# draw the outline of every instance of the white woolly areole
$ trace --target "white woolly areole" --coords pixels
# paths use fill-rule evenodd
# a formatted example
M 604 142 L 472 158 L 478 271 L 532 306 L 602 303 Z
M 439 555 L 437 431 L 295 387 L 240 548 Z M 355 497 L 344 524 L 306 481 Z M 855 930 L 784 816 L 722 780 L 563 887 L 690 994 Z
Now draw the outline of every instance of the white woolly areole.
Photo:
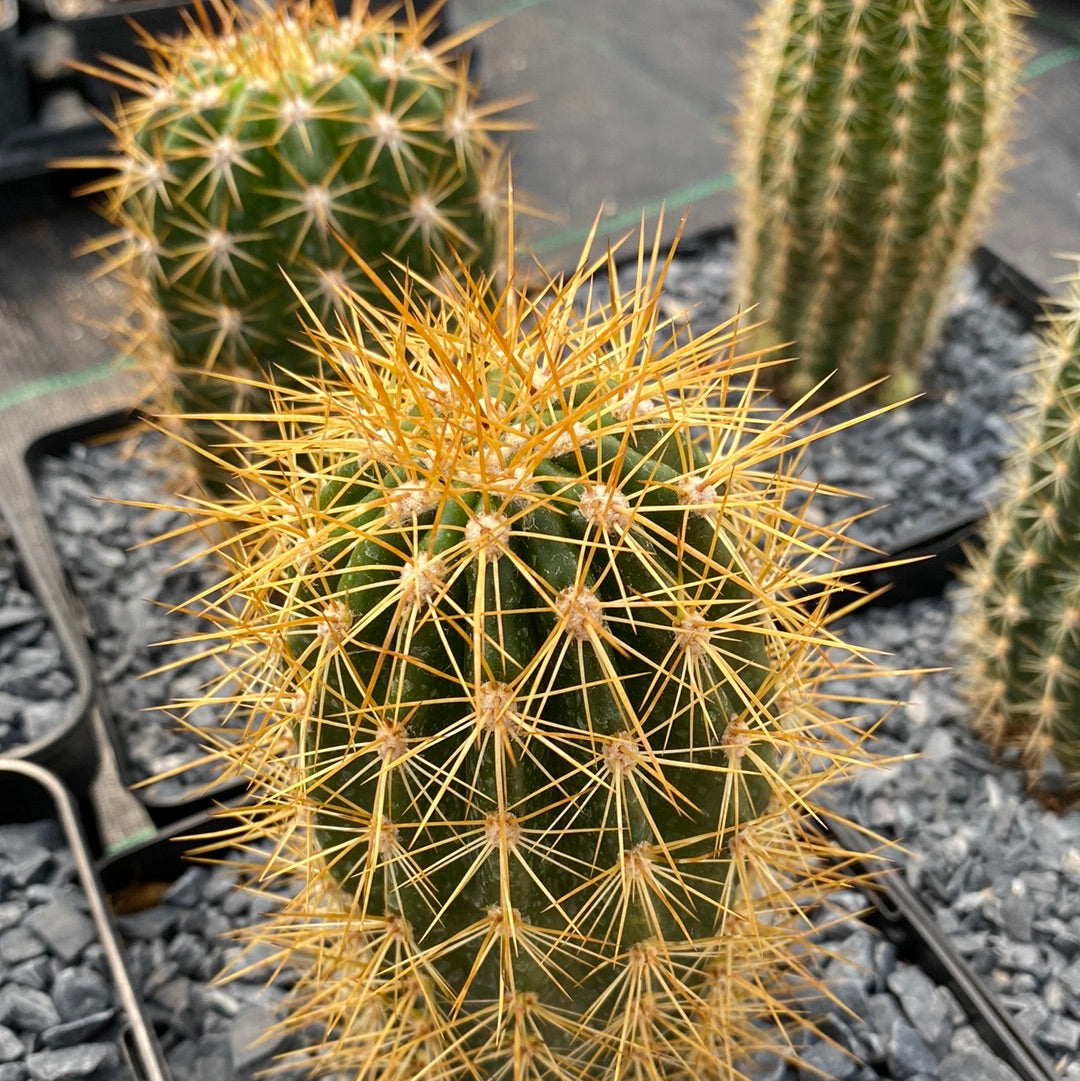
M 399 829 L 389 818 L 382 816 L 378 821 L 378 828 L 373 824 L 371 829 L 372 835 L 378 838 L 377 850 L 382 857 L 389 858 L 397 855 L 399 848 Z
M 629 529 L 633 518 L 628 497 L 620 490 L 611 486 L 602 484 L 595 484 L 586 487 L 579 502 L 580 511 L 587 521 L 609 534 L 623 534 Z
M 516 816 L 508 812 L 489 815 L 485 823 L 485 839 L 492 848 L 500 848 L 503 842 L 512 849 L 517 843 L 521 834 L 521 827 Z
M 585 447 L 595 442 L 597 438 L 596 433 L 580 422 L 575 422 L 569 430 L 564 430 L 552 446 L 550 450 L 551 456 L 556 457 L 570 453 L 577 449 Z
M 222 87 L 215 85 L 209 85 L 198 88 L 191 96 L 190 101 L 193 110 L 204 110 L 212 108 L 222 103 L 224 95 Z
M 288 125 L 302 125 L 311 119 L 315 114 L 314 104 L 305 98 L 297 96 L 282 103 L 280 113 L 281 119 Z
M 700 612 L 692 612 L 673 623 L 679 645 L 684 653 L 690 657 L 695 659 L 705 655 L 708 651 L 711 635 L 708 621 Z
M 487 512 L 470 519 L 465 528 L 465 537 L 468 544 L 477 550 L 477 555 L 487 562 L 494 562 L 504 553 L 508 545 L 510 532 L 510 524 L 505 515 Z
M 601 602 L 591 590 L 585 588 L 569 587 L 557 593 L 554 604 L 556 612 L 565 622 L 565 629 L 570 636 L 579 640 L 589 640 L 603 625 L 603 607 Z
M 507 730 L 514 730 L 518 728 L 515 712 L 512 707 L 517 695 L 509 684 L 494 681 L 483 684 L 476 692 L 475 707 L 477 722 L 480 727 L 489 732 L 501 727 Z
M 399 524 L 414 520 L 437 503 L 438 497 L 428 489 L 424 483 L 419 481 L 405 481 L 394 488 L 387 494 L 387 507 L 390 517 Z
M 243 314 L 239 309 L 225 305 L 220 305 L 216 313 L 216 321 L 220 332 L 228 337 L 236 337 L 242 334 L 244 323 Z
M 719 494 L 717 488 L 698 475 L 688 475 L 679 479 L 676 485 L 677 498 L 682 505 L 694 508 L 700 508 L 698 513 L 704 513 L 715 508 L 719 500 Z
M 402 728 L 398 725 L 386 724 L 379 724 L 376 730 L 372 743 L 379 758 L 385 762 L 392 762 L 402 757 L 408 751 L 408 741 Z
M 661 408 L 662 402 L 656 398 L 643 399 L 632 396 L 627 396 L 614 405 L 611 410 L 612 415 L 619 419 L 635 419 L 645 416 L 655 416 Z
M 403 601 L 408 606 L 430 605 L 439 594 L 445 582 L 446 568 L 442 560 L 422 552 L 416 554 L 412 560 L 403 566 L 400 576 L 400 588 Z
M 316 625 L 316 638 L 338 644 L 344 640 L 351 622 L 350 615 L 347 605 L 339 600 L 331 600 L 322 608 L 322 617 Z
M 618 777 L 624 776 L 632 772 L 641 760 L 641 747 L 636 737 L 630 732 L 623 732 L 613 738 L 605 745 L 603 756 L 605 765 L 610 772 Z
M 752 745 L 752 733 L 744 724 L 734 721 L 728 724 L 723 736 L 723 744 L 732 765 L 738 766 Z

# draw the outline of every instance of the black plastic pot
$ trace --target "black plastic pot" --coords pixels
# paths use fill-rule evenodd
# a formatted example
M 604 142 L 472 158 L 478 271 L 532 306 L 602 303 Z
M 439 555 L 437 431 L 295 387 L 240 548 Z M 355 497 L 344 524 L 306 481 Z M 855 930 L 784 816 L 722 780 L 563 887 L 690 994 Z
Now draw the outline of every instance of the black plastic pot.
M 77 692 L 64 724 L 46 736 L 14 749 L 7 757 L 41 765 L 61 778 L 78 801 L 90 843 L 95 851 L 115 851 L 138 843 L 154 832 L 155 823 L 137 798 L 130 793 L 130 778 L 95 674 L 90 643 L 94 624 L 59 559 L 31 477 L 30 462 L 55 438 L 50 426 L 57 425 L 74 439 L 99 429 L 138 396 L 139 381 L 129 369 L 117 367 L 110 377 L 11 406 L 3 412 L 4 440 L 0 441 L 0 496 L 15 547 L 25 571 L 27 585 L 44 610 L 76 682 Z M 168 820 L 188 811 L 183 808 Z
M 0 500 L 4 509 L 3 522 L 11 536 L 22 585 L 37 599 L 56 638 L 67 669 L 75 685 L 63 720 L 52 732 L 8 750 L 3 757 L 36 763 L 55 773 L 79 795 L 86 793 L 98 769 L 98 753 L 91 716 L 94 704 L 94 676 L 86 640 L 87 622 L 56 555 L 36 502 L 16 446 L 0 444 Z
M 25 71 L 18 53 L 19 17 L 17 0 L 0 0 L 0 154 L 11 133 L 27 124 L 30 118 L 29 103 Z
M 72 796 L 62 783 L 50 772 L 33 763 L 0 760 L 0 782 L 5 796 L 0 805 L 0 824 L 47 819 L 56 820 L 73 859 L 78 883 L 86 901 L 122 1013 L 123 1029 L 120 1052 L 129 1067 L 132 1081 L 172 1081 L 152 1027 L 148 1025 L 128 972 L 122 948 L 113 928 L 109 911 Z

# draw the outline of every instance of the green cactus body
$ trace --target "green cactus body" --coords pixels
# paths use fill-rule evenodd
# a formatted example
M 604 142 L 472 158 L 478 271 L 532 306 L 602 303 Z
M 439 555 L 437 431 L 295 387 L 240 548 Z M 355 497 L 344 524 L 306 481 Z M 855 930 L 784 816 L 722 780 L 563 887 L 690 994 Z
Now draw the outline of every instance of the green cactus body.
M 755 46 L 748 61 L 738 143 L 739 243 L 736 285 L 741 304 L 754 304 L 777 341 L 793 342 L 798 358 L 778 388 L 789 398 L 805 393 L 836 371 L 831 389 L 852 390 L 889 375 L 878 396 L 896 401 L 919 389 L 922 356 L 937 335 L 953 277 L 969 255 L 1001 172 L 1019 76 L 1020 50 L 1015 22 L 1021 6 L 1014 0 L 764 0 Z
M 380 288 L 358 268 L 350 247 L 385 278 L 402 275 L 397 263 L 408 265 L 420 280 L 462 263 L 491 275 L 495 261 L 495 189 L 499 157 L 487 130 L 490 108 L 480 109 L 464 71 L 423 44 L 423 28 L 414 21 L 399 26 L 385 13 L 357 12 L 353 18 L 338 18 L 327 4 L 242 12 L 223 0 L 214 8 L 223 30 L 201 29 L 175 42 L 158 43 L 155 70 L 139 73 L 138 95 L 121 104 L 112 126 L 123 162 L 119 177 L 111 181 L 108 214 L 121 225 L 129 265 L 141 304 L 160 311 L 166 349 L 172 354 L 171 405 L 179 412 L 266 411 L 267 392 L 244 381 L 311 376 L 319 367 L 297 330 L 298 291 L 322 318 L 333 309 L 345 284 L 378 300 Z
M 810 948 L 805 911 L 839 881 L 805 816 L 814 790 L 864 759 L 860 736 L 824 712 L 825 682 L 847 670 L 820 605 L 798 603 L 789 592 L 813 581 L 824 597 L 834 584 L 806 568 L 838 538 L 790 513 L 800 482 L 775 467 L 791 425 L 758 413 L 730 327 L 686 341 L 658 317 L 659 273 L 642 252 L 639 285 L 600 303 L 588 259 L 564 282 L 491 300 L 474 282 L 446 292 L 438 311 L 405 306 L 394 316 L 354 298 L 342 330 L 313 327 L 312 342 L 334 378 L 296 408 L 289 439 L 256 445 L 246 457 L 271 462 L 250 499 L 217 507 L 236 545 L 230 607 L 216 613 L 233 659 L 252 653 L 252 725 L 221 753 L 252 776 L 278 861 L 271 873 L 300 873 L 305 886 L 276 924 L 258 935 L 306 962 L 294 1024 L 321 1021 L 331 1033 L 319 1064 L 384 1078 L 735 1078 L 777 1017 L 796 1016 L 785 982 Z
M 1080 533 L 1080 274 L 1073 274 L 1059 310 L 1052 315 L 1042 345 L 1042 366 L 1031 417 L 1025 417 L 1027 438 L 1013 461 L 1001 507 L 995 512 L 986 551 L 978 557 L 968 578 L 965 644 L 967 692 L 978 711 L 978 726 L 998 748 L 1018 750 L 1037 787 L 1049 755 L 1063 766 L 1073 788 L 1080 788 L 1080 552 L 1076 546 Z

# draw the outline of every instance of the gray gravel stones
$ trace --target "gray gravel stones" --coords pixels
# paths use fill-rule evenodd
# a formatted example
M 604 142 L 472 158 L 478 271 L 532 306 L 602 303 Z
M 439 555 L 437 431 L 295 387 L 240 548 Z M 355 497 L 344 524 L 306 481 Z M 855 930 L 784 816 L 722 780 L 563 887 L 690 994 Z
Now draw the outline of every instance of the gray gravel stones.
M 24 585 L 18 558 L 13 544 L 5 534 L 6 525 L 0 518 L 0 753 L 49 736 L 66 721 L 75 699 L 76 683 L 62 655 L 59 641 L 49 625 L 42 605 Z
M 199 695 L 203 686 L 221 673 L 213 660 L 189 664 L 161 676 L 147 675 L 193 654 L 197 647 L 161 644 L 208 628 L 196 614 L 171 611 L 213 584 L 219 574 L 210 559 L 182 567 L 184 559 L 203 550 L 198 539 L 154 544 L 147 543 L 186 523 L 183 513 L 149 509 L 121 502 L 175 504 L 178 473 L 160 434 L 132 430 L 115 440 L 92 444 L 73 443 L 59 456 L 43 456 L 36 474 L 38 492 L 62 559 L 86 605 L 94 627 L 95 660 L 133 781 L 143 781 L 202 757 L 197 738 L 182 730 L 166 707 L 185 697 Z M 217 776 L 211 766 L 161 780 L 147 792 L 152 800 L 180 799 Z M 222 723 L 217 711 L 206 707 L 193 720 L 211 727 Z
M 919 756 L 834 790 L 830 799 L 839 810 L 899 841 L 910 856 L 898 851 L 898 858 L 907 864 L 907 877 L 957 948 L 1055 1063 L 1080 1069 L 1080 809 L 1063 815 L 1046 809 L 1024 792 L 1023 774 L 993 761 L 987 748 L 974 734 L 952 672 L 935 672 L 916 679 L 905 677 L 886 690 L 868 683 L 862 691 L 884 690 L 907 704 L 895 709 L 861 707 L 867 722 L 880 719 L 880 749 L 887 754 Z M 956 600 L 950 595 L 889 608 L 872 608 L 849 619 L 843 634 L 864 647 L 891 652 L 890 664 L 910 669 L 955 663 L 951 638 Z M 952 1077 L 966 1059 L 960 1057 L 950 1067 Z
M 55 822 L 47 821 L 0 825 L 0 886 L 5 899 L 0 909 L 0 1029 L 0 1081 L 132 1081 L 129 1070 L 121 1061 L 118 1040 L 124 1019 L 86 901 L 75 879 L 72 860 Z M 32 883 L 19 883 L 29 865 L 36 867 Z
M 177 1077 L 250 1081 L 271 1065 L 275 1056 L 296 1050 L 298 1040 L 270 1029 L 281 1016 L 281 1002 L 288 980 L 282 980 L 267 988 L 265 971 L 249 972 L 217 988 L 210 981 L 239 956 L 240 947 L 229 933 L 247 927 L 273 900 L 238 888 L 239 874 L 228 866 L 213 868 L 193 864 L 176 880 L 156 907 L 118 918 L 118 927 L 126 943 L 133 980 L 157 1029 L 170 1066 Z M 285 1081 L 299 1081 L 308 1074 L 300 1069 L 274 1073 Z

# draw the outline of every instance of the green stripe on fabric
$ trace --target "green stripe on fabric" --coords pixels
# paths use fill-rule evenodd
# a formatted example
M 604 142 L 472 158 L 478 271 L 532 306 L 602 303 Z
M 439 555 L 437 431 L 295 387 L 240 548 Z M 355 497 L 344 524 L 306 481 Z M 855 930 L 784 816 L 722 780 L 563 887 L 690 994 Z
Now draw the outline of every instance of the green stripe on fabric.
M 115 374 L 119 370 L 130 368 L 134 362 L 130 357 L 121 361 L 113 360 L 82 370 L 57 374 L 28 382 L 0 395 L 0 411 L 46 395 L 87 385 Z
M 1031 60 L 1025 67 L 1023 73 L 1025 81 L 1036 78 L 1058 68 L 1065 66 L 1080 59 L 1080 46 L 1067 46 Z

